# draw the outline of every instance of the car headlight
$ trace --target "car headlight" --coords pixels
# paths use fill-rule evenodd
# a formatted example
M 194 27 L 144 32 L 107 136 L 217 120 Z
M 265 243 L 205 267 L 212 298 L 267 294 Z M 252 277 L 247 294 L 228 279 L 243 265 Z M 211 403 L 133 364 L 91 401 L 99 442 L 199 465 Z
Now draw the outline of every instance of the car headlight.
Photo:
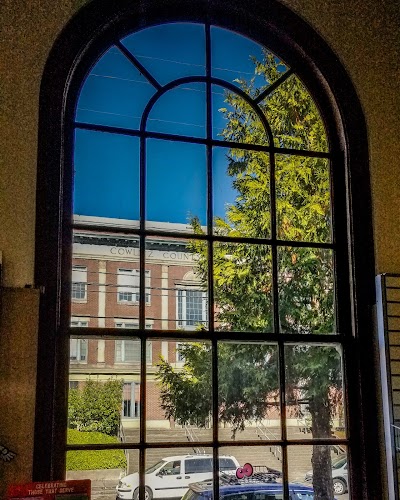
M 118 490 L 123 491 L 131 491 L 132 487 L 131 485 L 121 480 L 119 480 L 118 486 Z

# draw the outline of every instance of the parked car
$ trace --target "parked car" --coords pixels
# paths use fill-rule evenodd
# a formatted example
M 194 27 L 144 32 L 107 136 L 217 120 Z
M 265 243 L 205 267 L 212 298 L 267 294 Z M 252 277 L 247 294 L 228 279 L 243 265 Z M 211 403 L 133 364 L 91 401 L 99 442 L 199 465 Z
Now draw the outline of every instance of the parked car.
M 348 478 L 347 459 L 347 455 L 338 459 L 332 463 L 332 469 L 333 487 L 335 495 L 340 495 L 346 493 L 348 490 Z M 308 471 L 305 476 L 305 482 L 312 482 L 313 478 L 313 471 Z
M 253 476 L 241 479 L 238 479 L 234 476 L 227 477 L 222 474 L 220 478 L 219 500 L 223 499 L 228 500 L 283 500 L 283 485 L 275 480 L 274 476 L 269 474 L 255 473 Z M 188 485 L 189 489 L 181 500 L 202 500 L 213 499 L 213 481 L 204 481 Z M 290 500 L 314 500 L 314 493 L 312 488 L 301 484 L 289 483 L 289 496 Z
M 213 467 L 213 459 L 212 455 L 203 454 L 199 455 L 169 456 L 165 458 L 145 471 L 145 499 L 150 500 L 154 498 L 182 498 L 188 489 L 190 483 L 212 479 Z M 139 497 L 139 473 L 134 473 L 121 478 L 116 489 L 117 493 L 117 499 L 126 500 L 137 500 Z M 219 456 L 219 468 L 221 472 L 234 473 L 240 465 L 234 456 Z

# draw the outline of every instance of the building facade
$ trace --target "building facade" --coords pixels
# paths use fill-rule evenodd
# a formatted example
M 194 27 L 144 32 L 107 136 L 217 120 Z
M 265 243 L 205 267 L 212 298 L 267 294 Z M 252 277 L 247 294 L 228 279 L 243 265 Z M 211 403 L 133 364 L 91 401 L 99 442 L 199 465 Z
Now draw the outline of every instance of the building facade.
M 101 234 L 83 230 L 74 234 L 71 298 L 71 327 L 139 329 L 139 238 L 130 236 Z M 196 273 L 197 255 L 191 251 L 188 240 L 155 237 L 147 242 L 145 260 L 145 287 L 146 329 L 163 330 L 194 330 L 207 322 L 207 294 Z M 124 379 L 122 419 L 124 427 L 139 426 L 140 389 L 140 341 L 136 339 L 89 339 L 72 339 L 70 343 L 70 388 L 80 387 L 89 378 L 99 380 L 114 378 Z M 161 356 L 179 370 L 183 365 L 183 360 L 177 348 L 178 343 L 172 339 L 148 341 L 146 354 L 147 377 L 147 427 L 160 428 L 171 425 L 160 408 L 159 389 L 156 379 L 157 364 Z M 154 226 L 165 231 L 187 229 L 185 225 L 158 223 Z M 110 219 L 107 223 L 121 225 L 120 221 Z M 99 218 L 92 218 L 90 222 L 99 222 Z M 136 222 L 126 223 L 131 226 Z

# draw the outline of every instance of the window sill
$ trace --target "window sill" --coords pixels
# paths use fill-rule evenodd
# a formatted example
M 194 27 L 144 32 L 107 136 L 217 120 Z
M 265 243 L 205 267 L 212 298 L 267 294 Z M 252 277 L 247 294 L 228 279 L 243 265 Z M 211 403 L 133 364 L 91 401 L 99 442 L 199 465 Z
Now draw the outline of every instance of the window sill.
M 137 306 L 139 306 L 139 301 L 117 301 L 117 304 L 120 305 Z M 151 302 L 147 302 L 146 301 L 145 306 L 151 306 Z

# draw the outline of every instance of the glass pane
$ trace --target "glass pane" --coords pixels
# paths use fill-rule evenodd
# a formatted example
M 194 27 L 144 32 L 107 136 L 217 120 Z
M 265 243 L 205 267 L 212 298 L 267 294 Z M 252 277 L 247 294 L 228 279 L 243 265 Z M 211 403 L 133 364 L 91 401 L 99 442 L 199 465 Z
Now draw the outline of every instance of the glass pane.
M 265 99 L 260 105 L 271 127 L 274 138 L 275 146 L 280 147 L 326 152 L 328 151 L 328 143 L 324 125 L 319 112 L 310 94 L 298 77 L 293 74 Z
M 215 311 L 215 325 L 217 330 L 271 332 L 273 328 L 272 303 L 271 250 L 267 245 L 261 245 L 238 243 L 214 242 L 214 249 L 213 264 Z M 200 267 L 205 266 L 205 260 L 202 255 L 198 262 Z
M 285 363 L 287 418 L 288 435 L 289 439 L 330 438 L 334 436 L 341 438 L 345 437 L 345 413 L 341 347 L 337 345 L 331 346 L 319 346 L 303 344 L 285 346 Z
M 279 247 L 278 252 L 280 330 L 284 333 L 301 333 L 305 334 L 316 333 L 323 333 L 328 334 L 336 332 L 335 321 L 333 254 L 331 250 L 312 248 Z
M 213 200 L 214 230 L 215 234 L 233 237 L 256 238 L 269 238 L 271 225 L 270 204 L 270 166 L 269 154 L 261 152 L 214 147 L 213 152 Z
M 148 101 L 155 92 L 154 88 L 117 47 L 111 47 L 99 60 L 87 76 L 81 91 L 76 112 L 76 120 L 81 122 L 134 129 L 139 129 L 141 116 Z
M 238 463 L 239 475 L 238 477 L 236 471 L 234 475 L 230 474 L 233 483 L 232 488 L 235 488 L 236 493 L 257 492 L 261 495 L 265 483 L 275 483 L 274 493 L 282 493 L 282 486 L 281 482 L 282 472 L 282 452 L 281 447 L 276 445 L 256 446 L 243 446 L 237 446 L 221 447 L 219 451 L 220 462 L 223 456 L 228 457 L 232 457 L 235 462 Z M 228 493 L 229 489 L 226 484 L 230 479 L 223 475 L 220 485 L 220 493 Z M 270 500 L 269 497 L 257 496 L 251 496 L 252 499 L 263 500 Z M 251 464 L 251 468 L 243 467 L 247 464 Z M 255 489 L 251 491 L 252 483 Z M 272 485 L 268 484 L 272 489 Z M 276 497 L 281 499 L 282 497 Z
M 132 34 L 123 39 L 122 42 L 159 83 L 164 85 L 176 79 L 194 75 L 205 75 L 205 39 L 204 26 L 199 24 L 183 23 L 171 23 L 152 27 Z
M 139 241 L 137 237 L 126 236 L 121 233 L 115 235 L 91 231 L 78 230 L 73 232 L 73 265 L 72 278 L 71 325 L 81 327 L 114 328 L 118 327 L 127 328 L 137 327 L 139 323 Z M 151 282 L 151 275 L 150 270 L 146 268 L 146 281 L 148 286 Z M 81 269 L 78 273 L 75 269 Z
M 147 197 L 146 217 L 148 221 L 165 223 L 157 227 L 165 231 L 181 231 L 194 232 L 190 225 L 198 219 L 201 225 L 206 225 L 207 203 L 207 184 L 206 149 L 204 145 L 158 140 L 147 140 Z
M 208 303 L 207 280 L 207 265 L 199 267 L 198 262 L 202 257 L 207 262 L 207 244 L 192 240 L 153 237 L 146 239 L 146 267 L 151 273 L 150 291 L 151 299 L 146 305 L 146 322 L 152 325 L 155 330 L 200 330 L 208 329 Z
M 205 84 L 201 83 L 191 83 L 180 86 L 169 91 L 160 97 L 150 112 L 146 129 L 153 132 L 205 138 L 206 134 L 206 128 L 205 119 L 206 115 L 205 88 Z
M 279 239 L 318 242 L 331 242 L 331 215 L 329 162 L 325 159 L 286 155 L 276 155 L 276 167 L 275 171 L 276 187 L 277 230 Z
M 66 455 L 67 468 L 66 475 L 66 480 L 72 480 L 91 479 L 91 487 L 92 499 L 100 498 L 106 500 L 115 499 L 115 492 L 117 485 L 121 485 L 121 481 L 125 481 L 125 476 L 134 470 L 139 460 L 139 454 L 137 450 L 130 450 L 126 449 L 114 450 L 80 450 L 68 451 Z
M 139 139 L 135 137 L 83 130 L 76 130 L 75 135 L 74 170 L 74 186 L 73 213 L 77 215 L 94 216 L 108 218 L 137 220 L 139 216 Z
M 165 441 L 176 442 L 191 442 L 198 453 L 204 453 L 203 448 L 196 445 L 197 441 L 212 441 L 212 421 L 211 412 L 212 408 L 211 373 L 211 345 L 207 342 L 190 342 L 171 339 L 152 340 L 152 347 L 154 360 L 153 365 L 148 365 L 147 378 L 147 407 L 146 418 L 147 440 L 153 442 Z
M 263 124 L 259 116 L 254 110 L 252 106 L 245 101 L 242 97 L 217 85 L 212 85 L 212 120 L 213 140 L 230 141 L 242 144 L 268 145 L 268 138 Z
M 140 408 L 140 343 L 137 338 L 131 337 L 112 340 L 72 338 L 70 342 L 80 345 L 80 353 L 82 353 L 82 343 L 86 343 L 87 358 L 85 363 L 77 361 L 74 357 L 70 358 L 69 390 L 68 399 L 68 444 L 98 444 L 126 442 L 138 442 L 138 435 Z
M 276 345 L 260 343 L 242 343 L 218 342 L 218 367 L 219 401 L 220 411 L 219 420 L 223 426 L 218 432 L 220 440 L 252 440 L 259 439 L 267 441 L 273 439 L 280 439 L 279 385 L 278 368 L 278 350 Z
M 307 500 L 313 500 L 313 493 L 320 498 L 331 500 L 338 499 L 340 494 L 340 500 L 348 500 L 349 496 L 349 482 L 347 462 L 347 447 L 340 445 L 332 446 L 312 445 L 307 446 L 288 446 L 288 467 L 289 481 L 299 486 L 295 486 L 299 488 L 301 483 L 307 486 L 311 491 L 303 491 L 301 496 L 296 496 L 296 498 Z
M 274 55 L 259 44 L 253 41 L 248 38 L 231 31 L 213 26 L 211 28 L 212 50 L 212 76 L 229 82 L 239 87 L 251 96 L 255 97 L 283 74 L 287 70 L 287 66 Z

